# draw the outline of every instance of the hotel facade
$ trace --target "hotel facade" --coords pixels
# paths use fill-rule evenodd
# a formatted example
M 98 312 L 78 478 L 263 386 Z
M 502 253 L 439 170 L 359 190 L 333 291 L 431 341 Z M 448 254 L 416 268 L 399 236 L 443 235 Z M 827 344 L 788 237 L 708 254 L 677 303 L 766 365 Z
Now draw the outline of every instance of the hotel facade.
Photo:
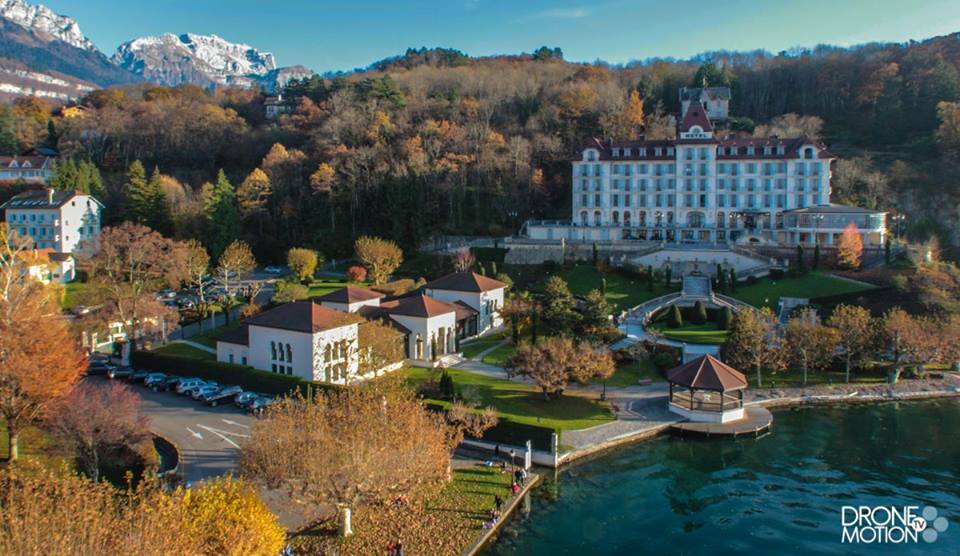
M 592 139 L 572 162 L 572 217 L 570 221 L 527 221 L 522 233 L 531 239 L 576 241 L 640 241 L 719 244 L 740 243 L 783 245 L 810 244 L 835 245 L 847 225 L 854 223 L 867 246 L 881 246 L 886 238 L 885 212 L 831 204 L 831 163 L 835 158 L 823 144 L 803 136 L 793 138 L 716 136 L 703 104 L 694 101 L 685 108 L 675 139 L 621 141 Z

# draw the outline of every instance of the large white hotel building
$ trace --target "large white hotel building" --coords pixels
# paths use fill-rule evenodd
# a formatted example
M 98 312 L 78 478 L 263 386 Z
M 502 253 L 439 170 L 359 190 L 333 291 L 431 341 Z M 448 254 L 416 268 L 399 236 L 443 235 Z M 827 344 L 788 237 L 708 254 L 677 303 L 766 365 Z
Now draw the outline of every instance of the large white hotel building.
M 575 241 L 649 241 L 691 243 L 754 243 L 778 245 L 810 244 L 834 245 L 846 226 L 855 223 L 867 246 L 880 246 L 886 240 L 885 212 L 830 204 L 832 156 L 821 143 L 805 137 L 716 137 L 703 102 L 686 102 L 675 139 L 619 141 L 594 139 L 586 145 L 572 163 L 572 219 L 568 221 L 529 221 L 522 232 L 530 238 Z

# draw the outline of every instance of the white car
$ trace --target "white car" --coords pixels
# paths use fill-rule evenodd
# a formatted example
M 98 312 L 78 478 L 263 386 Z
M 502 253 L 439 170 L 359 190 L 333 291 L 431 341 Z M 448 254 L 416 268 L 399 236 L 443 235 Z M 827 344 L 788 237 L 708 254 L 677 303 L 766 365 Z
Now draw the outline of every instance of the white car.
M 279 274 L 284 272 L 284 268 L 283 267 L 271 265 L 264 268 L 264 271 L 270 274 Z
M 219 391 L 219 387 L 207 385 L 197 388 L 191 392 L 191 397 L 196 400 L 202 399 L 206 396 L 212 395 Z
M 190 393 L 190 391 L 193 389 L 206 384 L 200 379 L 198 378 L 187 378 L 179 381 L 176 386 L 176 392 L 182 395 Z

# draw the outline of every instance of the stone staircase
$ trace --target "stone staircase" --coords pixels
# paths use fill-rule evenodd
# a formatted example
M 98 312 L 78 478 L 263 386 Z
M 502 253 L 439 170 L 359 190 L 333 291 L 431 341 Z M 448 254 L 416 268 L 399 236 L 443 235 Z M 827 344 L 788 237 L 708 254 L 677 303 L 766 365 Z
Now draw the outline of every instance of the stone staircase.
M 685 275 L 682 280 L 682 296 L 687 299 L 709 299 L 712 295 L 712 285 L 709 276 Z

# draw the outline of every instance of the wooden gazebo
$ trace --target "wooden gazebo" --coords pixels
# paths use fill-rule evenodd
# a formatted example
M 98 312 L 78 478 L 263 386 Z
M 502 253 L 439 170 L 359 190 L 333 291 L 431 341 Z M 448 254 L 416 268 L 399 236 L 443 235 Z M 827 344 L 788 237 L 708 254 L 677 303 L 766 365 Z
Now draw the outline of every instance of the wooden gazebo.
M 708 354 L 696 358 L 678 367 L 667 371 L 666 376 L 670 386 L 668 409 L 692 421 L 713 422 L 723 423 L 744 418 L 743 401 L 743 394 L 748 384 L 745 376 L 735 369 Z

